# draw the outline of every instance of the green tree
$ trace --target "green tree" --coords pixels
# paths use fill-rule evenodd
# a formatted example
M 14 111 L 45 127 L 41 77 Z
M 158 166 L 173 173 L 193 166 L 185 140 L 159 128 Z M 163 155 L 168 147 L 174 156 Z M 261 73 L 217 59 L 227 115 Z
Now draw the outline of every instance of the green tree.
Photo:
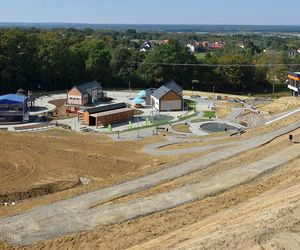
M 43 80 L 42 88 L 49 89 L 59 89 L 64 87 L 71 86 L 70 73 L 69 71 L 70 67 L 70 56 L 66 40 L 59 33 L 53 32 L 42 33 L 39 37 L 38 57 L 41 64 Z
M 86 61 L 86 69 L 87 71 L 90 75 L 90 77 L 98 81 L 104 82 L 109 80 L 111 76 L 111 72 L 110 63 L 111 57 L 110 53 L 108 49 L 104 48 L 103 42 L 100 41 L 93 44 L 91 46 L 88 58 Z
M 36 33 L 32 32 L 31 30 L 27 31 L 19 29 L 10 29 L 0 33 L 0 91 L 14 90 L 15 91 L 20 88 L 26 85 L 29 88 L 34 88 L 34 83 L 39 77 L 39 67 L 36 50 L 37 46 L 37 38 Z
M 139 73 L 142 79 L 148 82 L 154 82 L 160 83 L 163 81 L 175 80 L 176 81 L 183 85 L 189 86 L 193 78 L 194 68 L 189 66 L 184 66 L 183 64 L 193 64 L 197 63 L 196 58 L 190 53 L 186 47 L 182 45 L 176 40 L 171 40 L 167 45 L 156 47 L 153 51 L 146 55 L 145 61 L 140 65 L 139 69 Z M 183 65 L 177 65 L 178 64 L 182 64 Z
M 241 91 L 246 89 L 250 89 L 253 87 L 254 71 L 250 63 L 244 55 L 231 53 L 230 54 L 226 54 L 218 58 L 218 63 L 225 66 L 220 66 L 217 70 L 224 80 L 223 84 L 224 84 L 223 88 L 226 89 L 240 90 Z M 243 66 L 241 65 L 249 65 L 249 67 Z

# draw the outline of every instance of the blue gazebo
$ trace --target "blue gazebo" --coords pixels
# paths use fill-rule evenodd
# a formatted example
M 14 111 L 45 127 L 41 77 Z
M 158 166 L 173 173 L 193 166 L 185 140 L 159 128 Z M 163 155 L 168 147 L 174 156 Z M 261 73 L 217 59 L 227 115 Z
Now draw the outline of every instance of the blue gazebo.
M 1 96 L 0 97 L 0 106 L 5 107 L 6 107 L 9 111 L 10 107 L 16 106 L 20 106 L 24 107 L 24 111 L 27 112 L 27 103 L 28 99 L 26 96 L 14 94 L 9 94 Z

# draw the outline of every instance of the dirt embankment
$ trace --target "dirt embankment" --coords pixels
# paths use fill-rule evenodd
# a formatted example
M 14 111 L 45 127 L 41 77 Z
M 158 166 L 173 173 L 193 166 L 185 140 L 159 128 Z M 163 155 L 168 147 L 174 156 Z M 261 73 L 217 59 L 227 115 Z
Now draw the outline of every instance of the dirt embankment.
M 300 99 L 295 97 L 283 97 L 278 99 L 277 99 L 271 103 L 262 106 L 258 106 L 258 110 L 259 109 L 270 114 L 276 114 L 282 112 L 287 111 L 290 109 L 300 106 Z
M 13 134 L 4 132 L 0 133 L 0 197 L 2 194 L 1 202 L 17 201 L 22 200 L 22 202 L 8 208 L 0 205 L 0 216 L 6 216 L 15 214 L 36 207 L 87 192 L 112 185 L 154 172 L 165 167 L 183 162 L 195 156 L 195 154 L 180 156 L 181 155 L 158 157 L 153 157 L 143 152 L 143 147 L 147 144 L 157 142 L 163 140 L 163 136 L 157 136 L 139 141 L 127 142 L 116 142 L 109 139 L 106 136 L 97 134 L 78 134 L 58 129 L 39 133 Z M 85 177 L 91 180 L 92 184 L 85 186 L 75 184 L 80 177 Z M 52 193 L 52 195 L 42 195 Z
M 285 221 L 292 221 L 294 208 L 281 210 L 280 208 L 294 202 L 296 197 L 300 196 L 300 190 L 297 186 L 300 180 L 300 160 L 297 160 L 285 166 L 274 171 L 274 172 L 266 174 L 247 184 L 235 187 L 227 191 L 205 199 L 189 203 L 169 210 L 156 213 L 145 217 L 122 223 L 110 226 L 99 226 L 93 230 L 59 238 L 33 245 L 29 249 L 63 249 L 67 248 L 76 249 L 125 249 L 136 245 L 136 249 L 143 249 L 148 246 L 151 249 L 172 249 L 181 243 L 184 244 L 185 240 L 198 238 L 208 240 L 209 247 L 203 249 L 221 249 L 227 246 L 228 249 L 246 249 L 258 243 L 257 239 L 264 235 L 272 236 L 279 229 L 294 227 L 289 223 L 282 227 L 272 224 L 272 227 L 268 227 L 270 221 L 260 215 L 265 213 L 270 215 L 271 221 L 276 221 L 276 217 L 278 213 L 272 213 L 276 210 L 268 210 L 268 206 L 274 204 L 282 214 L 280 222 Z M 226 234 L 226 238 L 210 237 L 209 233 L 215 230 L 221 235 Z M 250 223 L 249 227 L 243 227 L 244 221 L 240 219 L 245 217 L 250 216 L 246 223 Z M 242 232 L 246 234 L 236 237 L 239 227 L 243 228 Z M 234 223 L 233 231 L 230 227 L 223 227 Z M 257 226 L 263 230 L 258 232 Z M 181 245 L 184 250 L 187 246 Z M 288 190 L 285 192 L 278 192 L 282 190 Z M 207 230 L 207 224 L 211 229 Z M 198 233 L 192 234 L 193 230 Z M 294 192 L 288 192 L 291 191 L 290 186 Z
M 216 175 L 221 172 L 230 170 L 239 166 L 252 163 L 254 158 L 256 162 L 257 161 L 261 160 L 268 156 L 270 156 L 279 151 L 283 148 L 288 148 L 294 144 L 290 143 L 286 135 L 284 135 L 265 145 L 261 147 L 250 150 L 249 151 L 234 157 L 227 160 L 222 161 L 207 168 L 173 180 L 167 183 L 153 187 L 141 192 L 139 192 L 107 202 L 107 204 L 114 204 L 126 202 L 136 199 L 147 197 L 164 192 L 168 192 L 177 188 L 179 188 L 189 184 L 198 182 L 203 181 L 212 176 Z M 295 142 L 300 142 L 300 128 L 293 133 Z
M 300 179 L 300 161 L 299 159 L 244 185 L 238 186 L 224 192 L 168 210 L 130 221 L 110 226 L 99 226 L 93 230 L 38 243 L 25 249 L 122 249 L 136 246 L 136 249 L 148 248 L 153 249 L 196 248 L 211 249 L 245 249 L 262 245 L 267 249 L 271 246 L 284 246 L 283 235 L 291 235 L 297 232 L 300 193 L 299 183 Z M 43 185 L 61 180 L 62 176 L 83 176 L 93 179 L 93 184 L 88 187 L 78 187 L 42 198 L 29 200 L 15 207 L 0 209 L 0 216 L 11 215 L 38 206 L 59 200 L 101 187 L 114 184 L 130 178 L 152 172 L 169 164 L 185 161 L 189 156 L 182 156 L 155 158 L 146 154 L 142 150 L 144 145 L 162 140 L 158 137 L 151 138 L 138 142 L 112 142 L 103 136 L 95 135 L 80 135 L 58 130 L 35 134 L 14 134 L 0 133 L 1 144 L 0 149 L 0 192 L 23 192 L 38 185 Z M 282 136 L 262 149 L 249 152 L 242 158 L 231 159 L 239 163 L 250 161 L 279 150 L 287 145 L 287 137 Z M 170 189 L 193 181 L 197 181 L 218 171 L 230 169 L 230 160 L 205 172 L 190 175 L 160 187 Z M 242 138 L 265 133 L 270 130 L 299 118 L 299 114 L 266 127 L 250 130 Z M 13 249 L 4 243 L 0 243 L 0 249 Z
M 0 194 L 0 203 L 4 204 L 5 203 L 19 202 L 28 199 L 36 198 L 39 197 L 52 194 L 59 192 L 77 187 L 81 185 L 79 178 L 74 177 L 73 180 L 65 181 L 57 181 L 53 183 L 43 184 L 40 185 L 27 190 L 15 192 Z

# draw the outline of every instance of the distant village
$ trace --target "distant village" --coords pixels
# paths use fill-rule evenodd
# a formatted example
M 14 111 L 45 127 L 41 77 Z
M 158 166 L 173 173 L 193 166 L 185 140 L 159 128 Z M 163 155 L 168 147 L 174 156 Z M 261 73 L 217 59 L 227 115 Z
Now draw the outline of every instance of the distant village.
M 194 54 L 195 53 L 199 53 L 224 48 L 226 45 L 226 43 L 222 41 L 213 42 L 207 41 L 199 41 L 192 39 L 185 44 L 186 47 L 188 47 L 190 52 Z M 140 48 L 140 52 L 145 52 L 153 50 L 155 47 L 160 46 L 166 45 L 170 42 L 167 38 L 166 40 L 153 40 L 145 41 Z M 132 41 L 136 42 L 139 40 L 134 40 Z

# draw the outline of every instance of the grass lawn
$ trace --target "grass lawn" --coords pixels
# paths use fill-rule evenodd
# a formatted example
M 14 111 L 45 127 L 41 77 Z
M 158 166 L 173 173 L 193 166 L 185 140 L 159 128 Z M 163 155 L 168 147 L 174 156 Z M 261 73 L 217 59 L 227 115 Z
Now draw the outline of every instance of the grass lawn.
M 204 113 L 203 117 L 207 118 L 211 118 L 209 117 L 214 118 L 215 118 L 215 113 L 212 111 L 204 111 Z

